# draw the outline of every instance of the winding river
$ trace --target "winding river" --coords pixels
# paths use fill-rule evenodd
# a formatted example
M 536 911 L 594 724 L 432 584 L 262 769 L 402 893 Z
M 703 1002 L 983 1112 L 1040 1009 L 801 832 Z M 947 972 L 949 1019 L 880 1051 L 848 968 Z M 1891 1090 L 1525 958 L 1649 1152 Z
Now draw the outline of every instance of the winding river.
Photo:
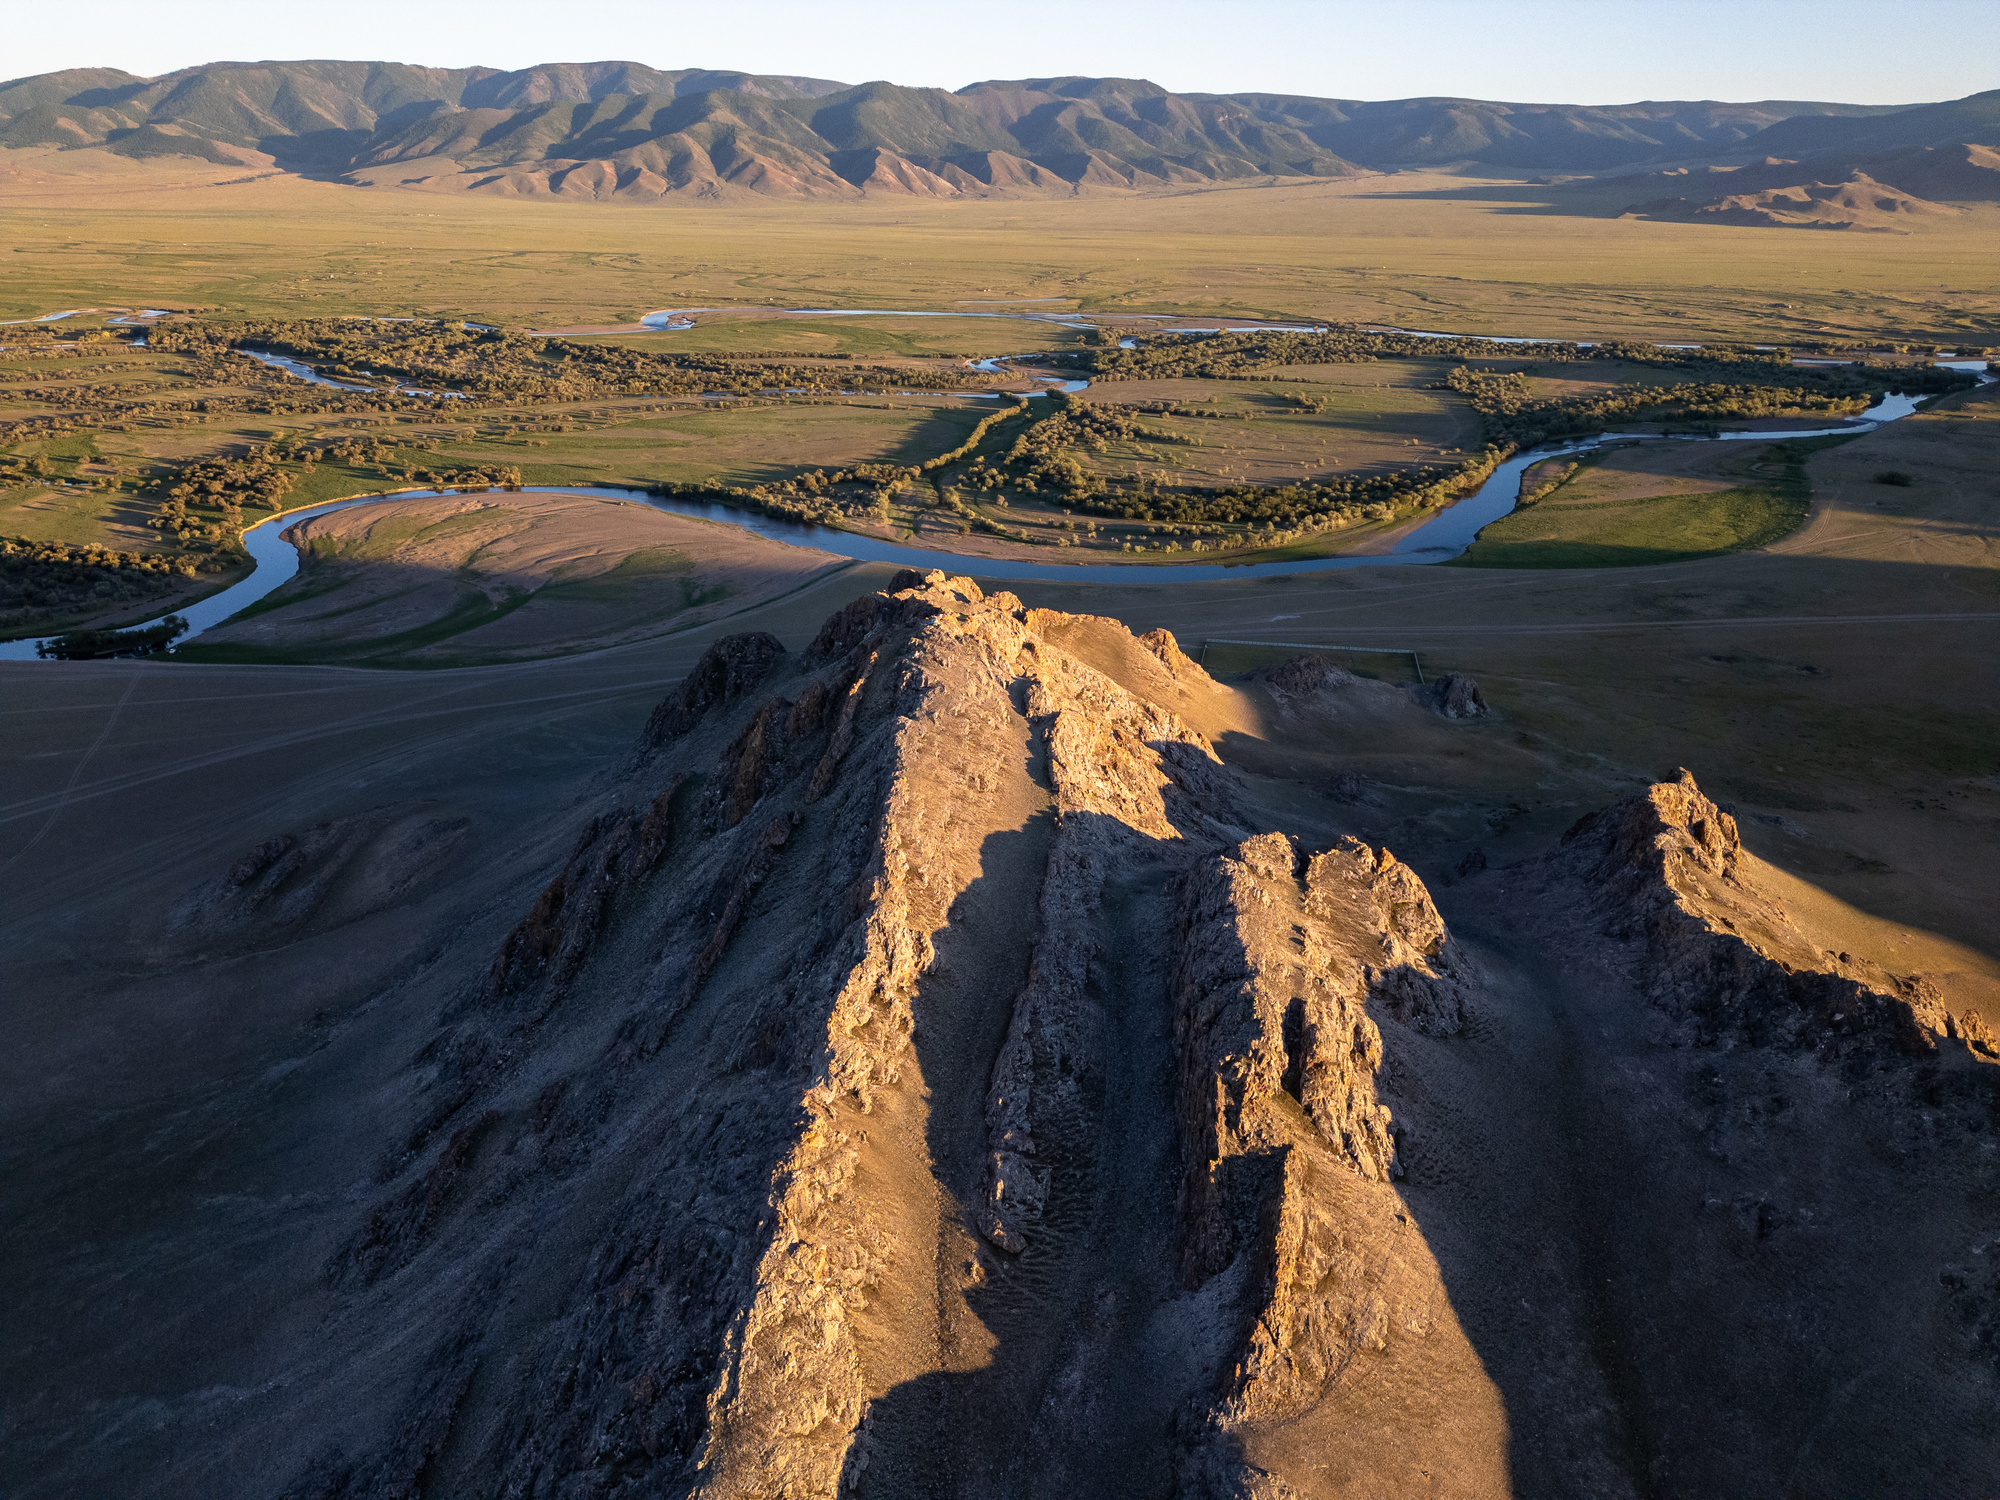
M 899 545 L 829 527 L 790 521 L 719 504 L 655 496 L 642 489 L 591 485 L 523 486 L 526 492 L 576 494 L 618 499 L 705 521 L 734 526 L 763 538 L 852 560 L 949 571 L 997 581 L 1045 580 L 1100 583 L 1185 582 L 1291 575 L 1362 567 L 1423 565 L 1445 561 L 1464 553 L 1482 529 L 1514 509 L 1524 470 L 1548 458 L 1593 449 L 1609 441 L 1772 440 L 1865 432 L 1914 412 L 1920 399 L 1892 393 L 1871 409 L 1865 420 L 1843 426 L 1788 433 L 1730 431 L 1711 438 L 1612 433 L 1520 453 L 1500 465 L 1475 493 L 1439 512 L 1382 553 L 1263 563 L 1040 563 Z M 297 523 L 354 507 L 459 494 L 455 491 L 406 490 L 329 502 L 284 512 L 247 529 L 242 538 L 254 565 L 249 577 L 174 613 L 188 623 L 184 643 L 275 591 L 298 574 L 301 557 L 285 534 Z M 828 316 L 974 316 L 1059 321 L 1049 314 L 991 313 L 959 314 L 795 309 L 788 312 Z M 262 362 L 320 385 L 340 385 L 283 356 L 255 354 Z M 0 642 L 0 660 L 37 660 L 38 640 Z M 1945 366 L 1976 372 L 1987 383 L 1995 378 L 1983 361 L 1938 361 Z M 650 314 L 645 321 L 658 329 L 699 309 Z M 1005 360 L 1036 358 L 1030 354 L 977 362 L 976 368 L 997 372 Z M 1082 390 L 1087 380 L 1048 380 L 1050 389 Z M 130 628 L 141 629 L 164 622 L 164 615 Z M 1262 325 L 1304 329 L 1311 325 Z

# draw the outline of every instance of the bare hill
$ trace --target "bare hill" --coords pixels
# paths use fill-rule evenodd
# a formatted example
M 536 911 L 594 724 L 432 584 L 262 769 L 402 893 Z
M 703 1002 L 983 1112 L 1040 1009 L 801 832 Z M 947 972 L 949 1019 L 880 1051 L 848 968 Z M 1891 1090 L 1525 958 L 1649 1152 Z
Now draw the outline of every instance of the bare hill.
M 1639 216 L 1682 221 L 1869 230 L 1896 229 L 1952 211 L 1950 205 L 2000 202 L 2000 89 L 1955 101 L 1863 116 L 1801 116 L 1783 121 L 1743 140 L 1742 151 L 1764 153 L 1754 165 L 1697 172 L 1684 167 L 1658 177 L 1630 179 L 1635 199 L 1626 212 Z
M 629 61 L 543 65 L 512 72 L 484 68 L 438 69 L 377 62 L 304 61 L 212 64 L 144 80 L 115 70 L 76 70 L 0 83 L 0 145 L 78 145 L 122 140 L 126 133 L 149 126 L 267 153 L 291 165 L 342 165 L 380 131 L 391 131 L 441 109 L 520 109 L 559 100 L 590 101 L 613 95 L 648 95 L 663 99 L 725 88 L 756 96 L 809 96 L 845 87 L 831 81 L 695 69 L 664 73 Z
M 1613 106 L 1513 103 L 1456 98 L 1431 98 L 1369 102 L 1248 94 L 1227 97 L 1269 120 L 1295 126 L 1327 149 L 1375 168 L 1485 169 L 1494 173 L 1594 173 L 1651 160 L 1697 157 L 1733 150 L 1771 125 L 1795 118 L 1864 118 L 1887 112 L 1883 107 L 1792 101 L 1652 101 Z

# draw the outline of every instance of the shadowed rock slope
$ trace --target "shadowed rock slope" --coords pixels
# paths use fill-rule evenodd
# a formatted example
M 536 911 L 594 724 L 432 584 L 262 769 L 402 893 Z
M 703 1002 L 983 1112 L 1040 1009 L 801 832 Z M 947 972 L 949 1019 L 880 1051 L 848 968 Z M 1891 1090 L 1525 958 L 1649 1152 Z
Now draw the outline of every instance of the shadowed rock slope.
M 194 1338 L 185 1310 L 160 1304 L 146 1411 L 51 1416 L 18 1360 L 10 1374 L 10 1492 L 315 1496 L 1237 1496 L 1978 1493 L 1994 1471 L 2000 1379 L 2000 1075 L 1989 1036 L 1918 983 L 1813 947 L 1760 890 L 1730 821 L 1684 777 L 1585 821 L 1548 857 L 1467 881 L 1457 937 L 1410 866 L 1352 837 L 1312 846 L 1273 826 L 1210 736 L 1255 729 L 1250 701 L 1212 682 L 1165 634 L 1033 609 L 936 572 L 853 601 L 800 653 L 761 633 L 723 639 L 653 714 L 630 761 L 606 775 L 566 856 L 496 946 L 473 914 L 412 977 L 295 1066 L 367 1175 L 335 1191 L 296 1181 L 295 1217 L 251 1246 L 210 1247 L 204 1281 L 264 1309 L 253 1332 Z M 259 914 L 362 834 L 411 848 L 394 879 L 437 878 L 454 830 L 415 823 L 263 846 L 190 896 L 166 931 L 270 943 Z M 282 1121 L 242 1148 L 280 1161 L 301 1130 Z M 132 1276 L 165 1287 L 172 1275 L 135 1243 Z M 1285 677 L 1298 701 L 1325 686 L 1304 668 Z M 214 982 L 255 983 L 251 952 Z

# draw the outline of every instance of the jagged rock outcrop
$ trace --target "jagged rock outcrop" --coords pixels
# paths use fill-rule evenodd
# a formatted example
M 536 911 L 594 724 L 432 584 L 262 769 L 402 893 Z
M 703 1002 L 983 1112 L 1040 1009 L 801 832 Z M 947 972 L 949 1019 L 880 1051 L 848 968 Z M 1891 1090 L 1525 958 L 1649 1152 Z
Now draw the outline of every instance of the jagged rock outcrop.
M 1879 965 L 1814 946 L 1795 926 L 1782 904 L 1760 891 L 1747 869 L 1736 820 L 1702 794 L 1692 775 L 1684 769 L 1676 779 L 1580 821 L 1565 834 L 1557 860 L 1566 871 L 1595 887 L 1597 904 L 1616 937 L 1644 939 L 1646 993 L 1704 1046 L 1728 1039 L 1754 1044 L 1844 1052 L 1856 1047 L 1884 1048 L 1913 1057 L 1931 1054 L 1941 1041 L 1961 1043 L 1983 1056 L 2000 1059 L 2000 1045 L 1977 1014 L 1952 1015 L 1929 980 L 1891 974 Z
M 1289 706 L 1296 701 L 1309 701 L 1330 690 L 1352 688 L 1363 681 L 1323 656 L 1301 655 L 1255 674 L 1253 679 L 1261 683 L 1281 705 Z
M 1199 680 L 1206 677 L 1194 660 L 1186 655 L 1173 634 L 1164 628 L 1157 628 L 1137 637 L 1138 642 L 1161 662 L 1171 676 L 1177 680 Z
M 1984 1494 L 2000 1441 L 2000 1278 L 1993 1273 L 2000 1069 L 1981 1021 L 1851 951 L 1704 795 L 1684 776 L 1584 820 L 1545 858 L 1460 857 L 1443 913 L 1410 863 L 1341 829 L 1423 791 L 1352 770 L 1385 725 L 1457 749 L 1468 735 L 1413 692 L 1306 660 L 1237 690 L 1216 683 L 1166 634 L 1038 608 L 942 574 L 908 574 L 836 611 L 801 650 L 762 634 L 721 640 L 655 712 L 634 749 L 570 777 L 564 803 L 506 825 L 477 809 L 478 850 L 436 802 L 272 823 L 162 904 L 132 997 L 215 987 L 200 1082 L 157 1110 L 95 1205 L 74 1194 L 9 1239 L 43 1267 L 24 1295 L 55 1308 L 16 1363 L 56 1362 L 74 1323 L 143 1374 L 81 1404 L 52 1376 L 7 1462 L 50 1493 L 505 1497 L 1073 1495 L 1185 1500 L 1373 1495 Z M 475 868 L 446 903 L 340 924 L 449 857 Z M 408 917 L 407 961 L 321 992 L 316 972 Z M 281 1049 L 229 1051 L 249 1006 L 285 1008 Z M 1462 854 L 1409 817 L 1391 841 L 1418 860 Z M 189 1203 L 170 1255 L 151 1236 L 165 1194 Z
M 1230 789 L 1207 742 L 1168 713 L 1135 699 L 1091 667 L 1025 640 L 1025 713 L 1041 729 L 1050 788 L 1056 797 L 1057 825 L 1041 896 L 1041 926 L 1028 984 L 1016 1001 L 1008 1036 L 993 1072 L 987 1107 L 990 1147 L 986 1233 L 999 1247 L 1019 1252 L 1048 1192 L 1048 1171 L 1036 1162 L 1038 1133 L 1075 1128 L 1085 1057 L 1097 1042 L 1092 1033 L 1103 1024 L 1085 980 L 1102 935 L 1098 902 L 1115 862 L 1146 857 L 1149 845 L 1224 838 L 1233 831 Z
M 642 744 L 655 748 L 689 732 L 712 709 L 730 706 L 752 690 L 785 654 L 783 644 L 767 632 L 753 632 L 726 637 L 709 648 L 681 684 L 655 709 L 642 735 Z
M 1179 883 L 1180 956 L 1175 979 L 1176 1030 L 1181 1064 L 1179 1109 L 1187 1159 L 1180 1194 L 1180 1266 L 1185 1285 L 1234 1282 L 1241 1347 L 1208 1415 L 1207 1447 L 1227 1448 L 1232 1431 L 1299 1418 L 1359 1359 L 1386 1350 L 1392 1340 L 1462 1347 L 1437 1270 L 1416 1240 L 1394 1232 L 1407 1221 L 1387 1184 L 1400 1177 L 1399 1143 L 1413 1122 L 1389 1103 L 1381 1086 L 1385 1054 L 1407 1032 L 1453 1036 L 1465 1026 L 1475 979 L 1416 876 L 1390 854 L 1351 839 L 1311 856 L 1284 835 L 1267 833 L 1200 862 Z M 1245 1492 L 1286 1493 L 1268 1475 Z M 1212 1485 L 1216 1458 L 1207 1452 L 1200 1462 Z
M 1520 962 L 1515 1081 L 1498 1072 L 1464 1082 L 1516 1133 L 1476 1175 L 1447 1167 L 1455 1198 L 1477 1202 L 1478 1255 L 1458 1260 L 1457 1287 L 1478 1286 L 1467 1265 L 1514 1256 L 1508 1304 L 1537 1326 L 1533 1346 L 1493 1334 L 1511 1315 L 1489 1303 L 1484 1342 L 1516 1423 L 1517 1472 L 1534 1493 L 1894 1492 L 1919 1472 L 1927 1493 L 1977 1495 L 2000 1453 L 1998 1303 L 1963 1271 L 1990 1247 L 2000 1075 L 1978 1016 L 1950 1014 L 1924 979 L 1894 974 L 1856 951 L 1870 938 L 1865 916 L 1799 898 L 1801 883 L 1746 849 L 1735 821 L 1684 772 L 1579 821 L 1549 855 L 1469 874 L 1453 900 Z M 1849 1372 L 1871 1363 L 1898 1374 L 1861 1390 Z M 1487 1152 L 1495 1138 L 1471 1127 L 1456 1148 Z M 1417 1192 L 1416 1203 L 1442 1207 L 1443 1194 Z
M 432 807 L 403 805 L 378 808 L 275 836 L 240 854 L 223 872 L 190 890 L 166 912 L 165 931 L 174 941 L 220 941 L 242 935 L 341 925 L 392 903 L 464 850 L 468 820 Z
M 1451 722 L 1488 716 L 1491 710 L 1477 681 L 1467 675 L 1455 672 L 1427 682 L 1412 682 L 1400 689 L 1343 668 L 1322 655 L 1307 654 L 1251 674 L 1251 679 L 1268 693 L 1279 714 L 1286 719 L 1337 718 L 1356 714 L 1384 715 L 1416 706 Z
M 1474 679 L 1463 674 L 1448 674 L 1429 686 L 1428 697 L 1437 712 L 1446 719 L 1457 720 L 1487 715 L 1490 711 L 1480 687 Z
M 421 1391 L 475 1392 L 454 1473 L 498 1494 L 903 1494 L 943 1457 L 917 1435 L 987 1327 L 1012 1346 L 994 1365 L 995 1432 L 966 1436 L 959 1457 L 1015 1487 L 1102 1489 L 1098 1437 L 1158 1429 L 1147 1458 L 1162 1488 L 1201 1472 L 1254 1488 L 1259 1467 L 1231 1446 L 1240 1427 L 1309 1412 L 1360 1353 L 1449 1324 L 1434 1268 L 1395 1200 L 1400 1119 L 1376 1083 L 1394 1036 L 1455 1036 L 1476 982 L 1409 867 L 1352 839 L 1317 854 L 1246 826 L 1234 783 L 1200 730 L 1085 661 L 1157 660 L 1163 699 L 1220 692 L 1163 631 L 1134 644 L 1115 622 L 1049 614 L 934 572 L 839 610 L 800 654 L 758 634 L 721 640 L 651 717 L 617 805 L 600 811 L 415 1063 L 410 1140 L 325 1272 L 337 1296 L 399 1297 L 452 1260 L 540 1308 L 526 1329 L 472 1299 L 422 1367 Z M 1204 1307 L 1207 1330 L 1132 1411 L 1114 1375 L 1169 1321 Z M 327 1454 L 312 1472 L 325 1493 L 382 1494 L 403 1449 L 364 1444 Z M 551 1214 L 575 1243 L 564 1271 L 535 1240 Z M 418 1394 L 397 1431 L 434 1429 Z M 469 1373 L 504 1356 L 505 1377 Z

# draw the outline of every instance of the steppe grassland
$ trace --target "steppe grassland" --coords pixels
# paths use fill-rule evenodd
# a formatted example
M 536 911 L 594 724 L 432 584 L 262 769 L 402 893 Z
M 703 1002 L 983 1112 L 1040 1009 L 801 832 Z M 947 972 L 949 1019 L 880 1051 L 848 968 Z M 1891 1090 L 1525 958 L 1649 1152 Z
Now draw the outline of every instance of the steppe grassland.
M 0 537 L 160 556 L 170 565 L 54 606 L 37 604 L 9 623 L 13 634 L 135 622 L 227 586 L 242 569 L 187 573 L 177 544 L 153 526 L 167 475 L 190 460 L 236 455 L 304 439 L 321 449 L 321 462 L 283 464 L 292 485 L 281 501 L 286 511 L 341 497 L 421 486 L 413 471 L 477 465 L 519 467 L 527 484 L 641 484 L 754 485 L 806 470 L 880 461 L 914 464 L 959 444 L 984 412 L 955 396 L 808 397 L 715 407 L 693 399 L 580 401 L 473 411 L 245 412 L 245 403 L 287 406 L 305 387 L 248 359 L 234 359 L 226 381 L 176 355 L 90 334 L 101 318 L 65 320 L 61 343 L 21 341 L 0 353 L 0 419 L 51 416 L 88 427 L 14 441 L 0 448 Z M 97 397 L 146 406 L 115 421 L 98 419 L 88 403 Z M 216 411 L 186 411 L 191 402 L 212 397 Z M 332 452 L 342 443 L 366 444 L 363 450 Z M 253 507 L 241 524 L 266 518 Z
M 390 465 L 448 460 L 518 463 L 528 483 L 640 483 L 657 480 L 752 485 L 804 468 L 872 461 L 914 462 L 953 445 L 981 414 L 959 398 L 916 394 L 789 401 L 784 404 L 704 408 L 697 402 L 592 401 L 482 410 L 461 417 L 224 414 L 182 425 L 102 428 L 10 444 L 9 453 L 43 460 L 57 484 L 29 482 L 0 492 L 0 534 L 143 548 L 158 540 L 119 492 L 75 490 L 62 481 L 134 479 L 186 458 L 304 434 L 371 434 L 382 438 Z M 0 354 L 0 420 L 50 409 L 35 397 L 71 385 L 151 386 L 179 397 L 231 394 L 231 388 L 177 383 L 178 359 L 110 342 L 59 363 Z M 384 488 L 384 469 L 327 462 L 303 477 L 286 501 L 287 508 Z M 285 391 L 291 380 L 244 360 L 244 386 Z
M 687 399 L 585 401 L 451 413 L 180 416 L 159 426 L 140 419 L 8 445 L 7 456 L 37 468 L 0 493 L 0 535 L 151 551 L 162 543 L 136 490 L 178 462 L 304 437 L 368 439 L 383 446 L 368 462 L 328 460 L 296 472 L 286 508 L 407 485 L 406 470 L 476 464 L 518 468 L 525 484 L 674 484 L 750 486 L 866 462 L 917 464 L 958 447 L 991 404 L 920 393 L 933 362 L 920 357 L 925 347 L 951 347 L 956 329 L 985 334 L 992 324 L 969 320 L 898 320 L 879 333 L 833 320 L 770 317 L 732 320 L 701 327 L 755 329 L 760 353 L 818 336 L 860 347 L 903 351 L 914 394 L 818 395 L 714 406 Z M 1453 393 L 1432 390 L 1443 363 L 1406 360 L 1278 371 L 1270 381 L 1180 380 L 1105 384 L 1092 397 L 1113 403 L 1175 404 L 1199 415 L 1146 415 L 1146 439 L 1117 444 L 1091 465 L 1123 482 L 1151 470 L 1178 484 L 1277 483 L 1454 461 L 1477 443 L 1476 421 Z M 104 319 L 66 319 L 60 358 L 45 344 L 0 353 L 0 418 L 90 411 L 65 404 L 65 393 L 93 388 L 118 398 L 299 394 L 295 380 L 246 359 L 230 362 L 241 383 L 232 387 L 194 373 L 183 356 L 100 338 L 70 350 L 66 336 Z M 1088 534 L 1048 497 L 968 485 L 961 493 L 974 514 L 1050 541 L 1159 544 L 1158 526 L 1105 524 Z M 964 533 L 917 484 L 881 514 L 856 515 L 853 523 L 889 535 L 921 536 L 949 544 Z M 997 464 L 1040 405 L 995 429 L 975 456 Z M 637 348 L 674 350 L 686 331 L 610 339 Z M 1259 541 L 1240 526 L 1214 526 L 1203 546 Z M 1073 332 L 1029 323 L 1007 326 L 1072 341 Z M 937 476 L 949 486 L 974 476 L 962 464 Z M 1353 531 L 1306 549 L 1351 546 Z M 830 360 L 819 367 L 837 379 L 845 364 Z
M 0 314 L 25 317 L 67 306 L 153 302 L 259 315 L 462 313 L 517 327 L 631 322 L 650 309 L 738 304 L 982 309 L 998 298 L 1054 298 L 1046 310 L 1349 320 L 1500 334 L 1796 341 L 1859 336 L 1946 342 L 1974 337 L 2000 315 L 2000 265 L 1990 253 L 2000 211 L 1972 209 L 1908 235 L 1759 230 L 1594 218 L 1547 211 L 1537 190 L 1409 173 L 1351 181 L 1208 189 L 1166 196 L 940 203 L 899 199 L 837 204 L 671 202 L 651 205 L 534 202 L 351 187 L 278 175 L 224 185 L 154 186 L 89 170 L 98 152 L 0 152 L 0 193 L 10 217 Z

